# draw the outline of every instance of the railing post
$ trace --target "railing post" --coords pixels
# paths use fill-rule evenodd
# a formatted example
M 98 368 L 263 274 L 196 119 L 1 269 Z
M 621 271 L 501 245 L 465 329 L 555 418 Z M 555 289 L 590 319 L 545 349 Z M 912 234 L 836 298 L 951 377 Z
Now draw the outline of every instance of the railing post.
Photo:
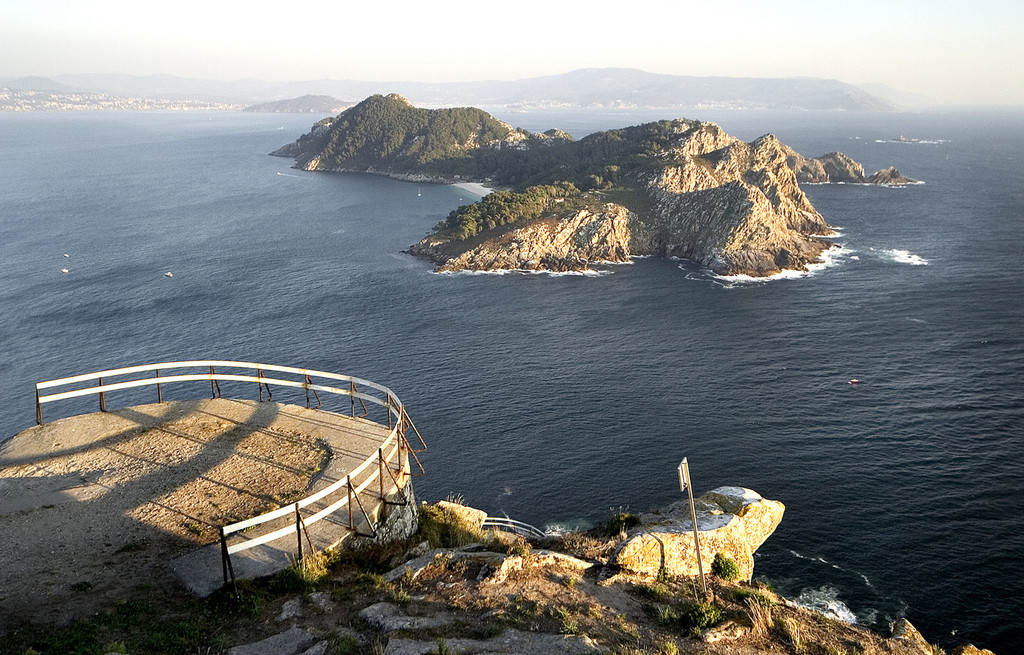
M 211 387 L 211 396 L 214 400 L 217 396 L 216 389 L 217 391 L 216 382 L 213 378 L 214 374 L 215 374 L 214 367 L 210 365 L 210 371 L 211 379 L 210 377 Z
M 259 393 L 259 401 L 262 402 L 263 400 L 263 389 L 262 378 L 263 376 L 261 368 L 257 368 L 257 376 L 258 380 L 257 384 Z
M 308 385 L 312 383 L 308 374 L 304 375 L 305 383 L 304 390 L 305 388 L 306 408 L 308 409 L 310 408 L 309 391 L 309 387 Z
M 303 559 L 302 536 L 302 521 L 301 519 L 299 503 L 295 502 L 295 514 L 296 528 L 298 551 L 298 557 L 300 561 Z
M 392 421 L 391 402 L 391 398 L 390 394 L 386 394 L 386 398 L 384 406 L 387 414 L 389 431 L 393 428 Z
M 37 425 L 43 425 L 43 420 L 39 392 L 37 387 L 35 392 L 36 398 L 36 417 Z
M 355 414 L 354 413 L 355 388 L 354 381 L 350 380 L 350 393 L 351 411 L 351 415 L 354 419 Z
M 385 500 L 384 480 L 383 475 L 385 463 L 382 448 L 378 448 L 378 472 L 380 492 L 380 500 Z
M 399 436 L 397 453 L 398 457 L 398 467 L 399 471 L 398 482 L 399 489 L 404 488 L 405 484 L 404 476 L 405 472 L 404 462 L 405 458 L 403 455 L 403 445 L 405 441 L 404 437 Z
M 100 391 L 99 394 L 99 403 L 101 412 L 106 412 L 105 396 L 104 392 Z M 98 378 L 98 385 L 101 389 L 103 385 L 102 378 Z
M 350 530 L 355 531 L 353 509 L 352 497 L 353 493 L 353 489 L 351 479 L 351 475 L 347 476 L 348 499 L 347 506 L 348 504 L 349 517 L 350 525 L 349 526 Z
M 158 398 L 158 403 L 162 403 L 162 394 L 161 385 L 157 382 L 156 386 Z M 155 377 L 158 378 L 161 376 L 158 368 L 155 372 Z
M 227 586 L 230 579 L 234 595 L 238 598 L 238 592 L 232 565 L 226 541 L 226 537 L 223 526 L 219 530 L 220 536 L 224 585 Z

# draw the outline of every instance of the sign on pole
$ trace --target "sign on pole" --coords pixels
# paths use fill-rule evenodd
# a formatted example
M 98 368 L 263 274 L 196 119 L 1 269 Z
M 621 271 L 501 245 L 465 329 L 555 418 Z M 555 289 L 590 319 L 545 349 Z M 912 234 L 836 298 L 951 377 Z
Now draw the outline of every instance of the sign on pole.
M 698 569 L 705 598 L 707 597 L 707 588 L 703 570 L 700 543 L 691 483 L 689 473 L 687 459 L 683 458 L 678 468 L 680 487 L 681 491 L 686 491 L 688 495 L 690 513 L 694 536 L 694 540 L 698 566 Z

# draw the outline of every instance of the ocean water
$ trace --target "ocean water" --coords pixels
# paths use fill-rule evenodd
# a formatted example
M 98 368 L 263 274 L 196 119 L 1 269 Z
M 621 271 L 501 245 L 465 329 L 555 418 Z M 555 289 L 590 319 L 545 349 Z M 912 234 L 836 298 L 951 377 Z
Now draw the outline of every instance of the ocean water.
M 454 208 L 476 198 L 458 187 L 407 184 L 366 175 L 308 174 L 265 154 L 309 130 L 310 116 L 229 114 L 0 114 L 0 439 L 33 425 L 36 381 L 133 364 L 196 358 L 252 360 L 348 373 L 389 385 L 404 401 L 429 446 L 416 490 L 426 500 L 459 493 L 471 505 L 539 525 L 588 526 L 624 507 L 638 512 L 680 499 L 675 467 L 686 456 L 698 491 L 725 484 L 746 486 L 787 505 L 784 522 L 757 554 L 755 574 L 791 597 L 877 628 L 905 615 L 931 640 L 948 647 L 967 640 L 1005 654 L 1024 649 L 1024 622 L 1016 606 L 1024 554 L 1024 356 L 1024 114 L 967 111 L 929 114 L 848 114 L 717 112 L 699 115 L 747 141 L 770 131 L 809 157 L 840 149 L 873 170 L 890 165 L 926 184 L 898 189 L 857 186 L 808 186 L 804 190 L 828 221 L 842 229 L 831 263 L 809 275 L 763 282 L 716 278 L 689 263 L 652 258 L 601 268 L 601 275 L 436 275 L 428 264 L 401 253 Z M 497 115 L 530 130 L 561 127 L 576 135 L 671 116 L 663 112 L 546 112 Z M 71 402 L 46 408 L 48 418 L 96 408 Z M 153 400 L 128 393 L 107 399 L 112 406 Z M 171 387 L 164 397 L 189 397 L 204 390 Z M 900 135 L 939 143 L 892 143 Z

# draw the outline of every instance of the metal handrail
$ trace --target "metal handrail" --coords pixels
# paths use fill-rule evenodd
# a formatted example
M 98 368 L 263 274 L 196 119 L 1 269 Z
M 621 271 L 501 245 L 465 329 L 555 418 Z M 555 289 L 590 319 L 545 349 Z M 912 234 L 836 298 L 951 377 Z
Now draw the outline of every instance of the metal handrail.
M 192 361 L 167 362 L 113 369 L 36 383 L 37 405 L 37 423 L 42 424 L 41 405 L 50 402 L 93 394 L 100 394 L 101 400 L 106 392 L 137 387 L 191 381 L 237 381 L 279 385 L 350 396 L 384 406 L 392 405 L 388 409 L 397 417 L 402 404 L 398 398 L 388 387 L 356 377 L 321 371 L 258 363 L 221 360 L 190 360 Z M 210 368 L 209 373 L 160 376 L 161 369 Z M 113 378 L 151 371 L 156 373 L 155 377 L 137 379 L 111 384 L 102 382 L 104 378 Z M 43 394 L 41 390 L 87 382 L 97 380 L 97 385 L 57 393 Z M 349 390 L 317 384 L 307 381 L 310 376 L 347 382 L 350 386 Z M 256 370 L 257 376 L 216 373 L 215 368 L 238 368 Z M 375 389 L 385 395 L 385 399 L 394 399 L 394 403 L 383 402 L 377 397 L 359 392 L 355 385 Z M 304 377 L 302 382 L 264 376 L 265 371 L 293 374 Z
M 484 528 L 499 529 L 514 533 L 524 537 L 544 538 L 548 536 L 545 532 L 532 525 L 506 517 L 498 517 L 488 516 L 482 522 L 480 527 Z
M 105 394 L 113 391 L 152 385 L 157 386 L 158 402 L 162 400 L 161 385 L 180 382 L 209 381 L 214 397 L 220 396 L 218 381 L 252 382 L 258 385 L 261 400 L 264 386 L 274 385 L 306 389 L 309 407 L 308 391 L 318 391 L 351 397 L 351 412 L 355 418 L 355 400 L 373 403 L 384 407 L 387 413 L 389 432 L 375 453 L 364 460 L 344 478 L 291 504 L 220 528 L 220 537 L 226 584 L 235 581 L 229 555 L 297 533 L 300 554 L 302 533 L 307 527 L 349 506 L 349 529 L 356 532 L 352 507 L 354 499 L 375 534 L 376 530 L 359 501 L 358 495 L 379 479 L 380 495 L 379 504 L 388 502 L 386 497 L 397 491 L 401 493 L 411 472 L 407 464 L 410 453 L 423 473 L 415 453 L 426 449 L 425 441 L 409 418 L 401 401 L 388 387 L 356 377 L 321 371 L 276 365 L 220 360 L 191 360 L 179 362 L 169 362 L 113 369 L 36 383 L 36 401 L 37 423 L 42 425 L 42 404 L 93 394 L 99 395 L 101 411 L 106 411 Z M 296 520 L 287 526 L 228 546 L 227 536 L 293 514 Z M 337 493 L 342 496 L 310 516 L 302 517 L 300 510 Z M 174 375 L 161 375 L 161 371 L 198 367 L 209 368 L 209 373 L 189 373 Z M 405 435 L 407 424 L 413 428 L 423 449 L 412 449 Z M 41 393 L 48 389 L 94 381 L 98 384 L 66 391 Z M 255 370 L 256 376 L 216 372 L 216 368 L 237 368 Z M 110 383 L 108 379 L 154 371 L 154 376 Z M 347 382 L 347 388 L 314 383 L 312 377 Z M 267 371 L 302 376 L 302 381 L 267 377 Z M 394 484 L 385 492 L 382 471 L 389 469 Z M 372 464 L 377 464 L 373 472 L 355 486 L 352 479 L 363 475 Z M 359 391 L 359 387 L 377 390 L 383 394 L 383 398 Z M 397 480 L 391 469 L 396 458 Z

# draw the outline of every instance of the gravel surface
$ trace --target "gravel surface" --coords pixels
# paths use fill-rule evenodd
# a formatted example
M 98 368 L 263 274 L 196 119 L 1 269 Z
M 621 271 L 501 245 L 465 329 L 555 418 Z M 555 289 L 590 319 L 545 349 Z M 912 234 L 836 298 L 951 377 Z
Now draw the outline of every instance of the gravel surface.
M 21 621 L 64 622 L 94 613 L 120 599 L 141 582 L 155 586 L 178 585 L 167 564 L 171 557 L 216 540 L 218 526 L 255 515 L 303 495 L 330 456 L 328 447 L 315 433 L 296 430 L 289 410 L 310 411 L 276 403 L 259 403 L 218 399 L 157 404 L 63 419 L 22 432 L 0 446 L 0 631 Z

